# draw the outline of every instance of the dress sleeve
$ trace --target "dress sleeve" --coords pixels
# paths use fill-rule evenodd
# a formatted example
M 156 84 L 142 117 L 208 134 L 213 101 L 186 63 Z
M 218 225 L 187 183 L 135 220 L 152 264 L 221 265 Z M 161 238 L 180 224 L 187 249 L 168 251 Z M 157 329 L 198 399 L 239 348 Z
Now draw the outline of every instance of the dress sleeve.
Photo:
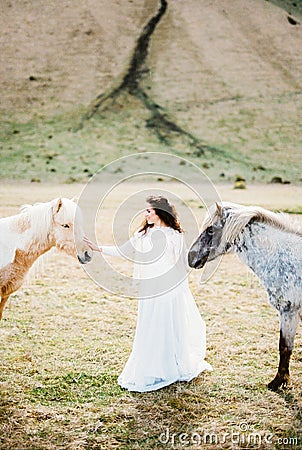
M 133 237 L 120 246 L 105 246 L 101 245 L 102 251 L 102 253 L 111 256 L 115 256 L 127 258 L 128 257 L 133 257 L 135 252 L 134 242 L 135 238 Z

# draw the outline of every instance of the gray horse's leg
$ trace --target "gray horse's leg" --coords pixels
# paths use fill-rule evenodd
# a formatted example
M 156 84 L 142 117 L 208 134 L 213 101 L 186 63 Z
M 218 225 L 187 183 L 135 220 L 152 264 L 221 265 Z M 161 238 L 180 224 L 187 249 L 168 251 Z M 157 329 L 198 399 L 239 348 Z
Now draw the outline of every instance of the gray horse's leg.
M 274 379 L 268 384 L 268 388 L 274 391 L 276 391 L 280 386 L 284 386 L 288 385 L 290 378 L 289 372 L 289 368 L 290 358 L 293 350 L 296 331 L 300 316 L 298 311 L 284 311 L 280 313 L 280 329 L 279 352 L 279 366 L 278 371 Z

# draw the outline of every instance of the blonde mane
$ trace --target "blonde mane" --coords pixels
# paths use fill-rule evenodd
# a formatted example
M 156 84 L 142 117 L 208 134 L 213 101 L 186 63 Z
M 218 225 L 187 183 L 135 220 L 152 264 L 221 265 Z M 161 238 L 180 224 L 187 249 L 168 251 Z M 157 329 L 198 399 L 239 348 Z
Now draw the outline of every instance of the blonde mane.
M 52 226 L 53 216 L 52 204 L 49 202 L 47 203 L 37 203 L 33 205 L 23 205 L 20 209 L 20 216 L 24 215 L 24 217 L 30 221 L 30 235 L 35 236 L 35 240 L 41 242 L 45 242 Z

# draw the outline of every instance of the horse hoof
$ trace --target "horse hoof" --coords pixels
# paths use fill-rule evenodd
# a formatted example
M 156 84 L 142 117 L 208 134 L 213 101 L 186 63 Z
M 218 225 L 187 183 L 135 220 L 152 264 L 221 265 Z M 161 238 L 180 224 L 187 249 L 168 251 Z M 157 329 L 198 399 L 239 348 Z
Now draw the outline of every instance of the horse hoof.
M 267 385 L 267 386 L 269 390 L 273 391 L 277 391 L 280 386 L 280 385 L 275 382 L 275 380 L 274 380 Z
M 285 388 L 287 388 L 289 384 L 289 375 L 280 376 L 278 373 L 275 378 L 268 384 L 268 389 L 273 391 L 277 391 L 280 387 Z

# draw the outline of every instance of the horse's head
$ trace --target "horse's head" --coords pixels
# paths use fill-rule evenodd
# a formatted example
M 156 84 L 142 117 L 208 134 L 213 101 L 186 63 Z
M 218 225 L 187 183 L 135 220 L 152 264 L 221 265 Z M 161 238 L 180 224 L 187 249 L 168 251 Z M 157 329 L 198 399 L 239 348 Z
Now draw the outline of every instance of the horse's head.
M 205 263 L 213 260 L 219 256 L 225 253 L 230 249 L 230 245 L 224 238 L 224 229 L 226 222 L 231 210 L 229 206 L 222 206 L 217 203 L 215 205 L 211 206 L 202 226 L 200 234 L 191 247 L 188 254 L 188 262 L 190 267 L 198 269 L 203 267 Z
M 80 262 L 84 264 L 90 261 L 92 257 L 92 251 L 83 240 L 84 236 L 81 211 L 77 204 L 72 200 L 65 198 L 60 198 L 52 201 L 53 229 L 53 236 L 56 247 L 70 255 L 77 257 Z

